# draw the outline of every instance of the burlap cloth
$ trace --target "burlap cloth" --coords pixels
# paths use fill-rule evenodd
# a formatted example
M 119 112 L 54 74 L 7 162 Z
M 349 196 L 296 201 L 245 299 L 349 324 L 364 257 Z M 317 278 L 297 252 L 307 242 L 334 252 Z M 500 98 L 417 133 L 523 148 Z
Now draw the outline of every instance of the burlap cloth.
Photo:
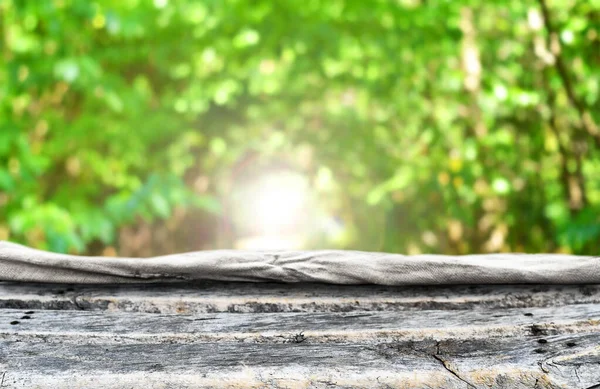
M 519 283 L 564 284 L 600 283 L 600 257 L 594 257 L 552 254 L 495 254 L 456 256 L 436 255 L 409 255 L 333 250 L 307 251 L 245 251 L 227 250 L 203 251 L 147 258 L 88 257 L 52 253 L 33 249 L 13 243 L 0 241 L 0 281 L 100 284 L 142 282 L 166 282 L 207 280 L 264 282 L 312 282 L 340 284 L 420 285 L 459 284 L 512 284 Z

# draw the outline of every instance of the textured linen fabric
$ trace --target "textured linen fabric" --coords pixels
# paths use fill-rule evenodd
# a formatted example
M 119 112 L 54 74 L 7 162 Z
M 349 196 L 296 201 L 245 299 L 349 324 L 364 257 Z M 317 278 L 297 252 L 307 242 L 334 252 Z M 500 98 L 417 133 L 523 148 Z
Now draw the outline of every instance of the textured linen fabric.
M 7 242 L 0 242 L 0 281 L 104 284 L 105 283 L 166 282 L 205 280 L 266 282 L 312 282 L 340 284 L 420 285 L 461 284 L 503 284 L 526 283 L 553 284 L 577 284 L 600 283 L 600 257 L 593 257 L 551 254 L 496 254 L 456 256 L 436 255 L 407 255 L 335 250 L 307 251 L 248 251 L 228 250 L 202 251 L 147 258 L 86 257 L 46 252 Z

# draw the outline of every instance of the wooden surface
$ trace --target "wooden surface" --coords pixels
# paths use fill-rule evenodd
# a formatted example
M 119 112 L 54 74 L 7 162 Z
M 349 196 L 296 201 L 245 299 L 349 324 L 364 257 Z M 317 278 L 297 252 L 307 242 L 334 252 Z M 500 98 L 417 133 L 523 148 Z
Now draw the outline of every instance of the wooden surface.
M 579 388 L 583 389 L 600 388 L 600 286 L 536 286 L 404 287 L 212 283 L 178 286 L 143 285 L 107 286 L 39 285 L 0 283 L 0 388 L 7 388 L 323 388 Z

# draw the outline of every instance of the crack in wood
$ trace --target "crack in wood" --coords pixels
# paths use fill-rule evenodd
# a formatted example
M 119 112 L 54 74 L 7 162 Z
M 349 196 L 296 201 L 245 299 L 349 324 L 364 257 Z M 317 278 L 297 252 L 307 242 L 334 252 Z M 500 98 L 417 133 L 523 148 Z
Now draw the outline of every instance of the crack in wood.
M 467 384 L 468 387 L 478 389 L 474 385 L 464 379 L 455 371 L 451 368 L 450 367 L 447 361 L 442 358 L 438 355 L 433 353 L 432 357 L 441 363 L 444 368 L 450 373 L 458 379 L 466 384 Z
M 469 388 L 473 388 L 477 389 L 477 387 L 464 379 L 453 369 L 449 365 L 448 361 L 447 361 L 440 356 L 440 341 L 436 341 L 435 346 L 434 344 L 435 349 L 435 353 L 431 353 L 426 351 L 422 349 L 418 349 L 413 346 L 408 346 L 411 350 L 419 354 L 425 355 L 431 357 L 440 363 L 444 369 L 458 379 L 466 384 Z
M 578 370 L 581 366 L 580 364 L 575 364 L 574 366 L 574 370 L 576 377 L 579 383 L 580 381 L 581 383 L 581 378 L 580 378 Z

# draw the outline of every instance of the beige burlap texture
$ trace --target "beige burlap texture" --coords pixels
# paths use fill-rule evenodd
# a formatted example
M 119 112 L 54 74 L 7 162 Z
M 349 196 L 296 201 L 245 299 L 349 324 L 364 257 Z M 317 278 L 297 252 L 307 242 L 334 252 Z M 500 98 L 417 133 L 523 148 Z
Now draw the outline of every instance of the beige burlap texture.
M 180 282 L 205 280 L 294 283 L 299 282 L 312 282 L 338 284 L 423 285 L 462 284 L 583 284 L 600 283 L 600 257 L 548 254 L 491 254 L 458 256 L 436 255 L 408 255 L 336 250 L 301 251 L 246 251 L 228 250 L 202 251 L 147 258 L 88 257 L 53 253 L 37 250 L 9 242 L 0 242 L 0 281 L 95 284 L 145 282 Z

